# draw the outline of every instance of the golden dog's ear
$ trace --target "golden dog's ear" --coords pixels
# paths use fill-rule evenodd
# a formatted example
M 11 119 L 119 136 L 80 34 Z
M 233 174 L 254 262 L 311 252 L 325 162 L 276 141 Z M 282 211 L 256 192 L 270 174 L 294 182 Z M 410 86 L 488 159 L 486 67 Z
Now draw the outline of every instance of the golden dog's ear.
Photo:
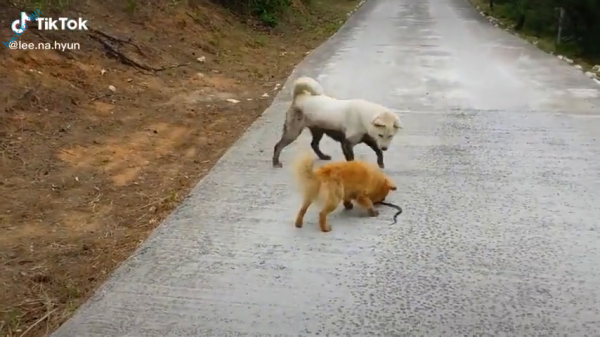
M 397 190 L 397 186 L 391 181 L 388 178 L 387 183 L 387 184 L 390 190 L 395 191 Z
M 380 127 L 385 127 L 385 124 L 381 117 L 382 116 L 377 116 L 371 121 L 372 125 L 379 128 Z

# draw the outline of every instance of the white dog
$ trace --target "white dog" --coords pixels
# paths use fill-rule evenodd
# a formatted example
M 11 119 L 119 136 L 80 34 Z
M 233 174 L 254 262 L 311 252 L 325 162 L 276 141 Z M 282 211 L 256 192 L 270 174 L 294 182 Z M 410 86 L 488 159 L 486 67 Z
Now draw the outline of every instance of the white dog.
M 348 161 L 354 160 L 353 147 L 360 142 L 364 143 L 373 149 L 377 155 L 377 161 L 380 167 L 384 167 L 382 151 L 386 151 L 395 135 L 403 126 L 398 116 L 386 107 L 375 103 L 360 99 L 341 100 L 326 95 L 321 85 L 315 80 L 309 77 L 301 77 L 295 81 L 292 92 L 293 100 L 287 112 L 282 137 L 274 147 L 273 166 L 282 167 L 279 158 L 281 151 L 295 140 L 306 127 L 310 128 L 313 138 L 311 146 L 320 159 L 327 160 L 332 158 L 322 153 L 319 148 L 319 143 L 324 134 L 341 143 L 343 152 Z

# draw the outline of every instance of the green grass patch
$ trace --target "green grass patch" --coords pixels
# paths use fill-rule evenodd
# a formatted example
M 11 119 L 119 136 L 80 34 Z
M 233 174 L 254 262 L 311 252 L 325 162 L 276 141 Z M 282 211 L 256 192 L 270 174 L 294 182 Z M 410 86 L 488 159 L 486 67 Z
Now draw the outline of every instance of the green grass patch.
M 494 3 L 493 11 L 490 7 L 488 0 L 469 0 L 474 6 L 478 7 L 481 12 L 498 20 L 499 25 L 504 28 L 535 45 L 540 49 L 546 52 L 553 54 L 562 55 L 574 60 L 586 70 L 590 68 L 595 64 L 600 63 L 600 58 L 595 56 L 585 55 L 581 46 L 576 43 L 576 40 L 570 37 L 557 44 L 558 24 L 558 9 L 551 6 L 544 7 L 542 6 L 535 7 L 535 9 L 521 8 L 511 2 Z M 524 14 L 525 20 L 522 20 Z

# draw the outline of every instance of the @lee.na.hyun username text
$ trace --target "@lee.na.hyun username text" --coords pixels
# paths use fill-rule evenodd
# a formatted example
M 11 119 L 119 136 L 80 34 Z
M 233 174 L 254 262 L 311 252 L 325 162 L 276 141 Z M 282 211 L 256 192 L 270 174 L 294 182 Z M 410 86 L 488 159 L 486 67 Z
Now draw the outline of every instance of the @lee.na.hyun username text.
M 17 41 L 12 41 L 4 44 L 10 49 L 15 50 L 58 50 L 62 51 L 69 50 L 80 50 L 80 43 L 63 43 L 55 41 L 53 42 L 42 42 L 38 43 Z

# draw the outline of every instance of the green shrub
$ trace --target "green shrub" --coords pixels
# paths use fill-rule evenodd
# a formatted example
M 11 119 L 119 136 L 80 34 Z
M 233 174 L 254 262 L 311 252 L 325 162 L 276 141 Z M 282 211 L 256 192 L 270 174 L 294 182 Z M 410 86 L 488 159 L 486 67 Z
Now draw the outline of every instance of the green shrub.
M 271 27 L 275 27 L 279 22 L 279 18 L 284 12 L 287 9 L 291 6 L 291 0 L 251 0 L 251 4 L 252 14 L 256 16 L 265 24 Z
M 291 5 L 291 0 L 245 0 L 247 1 L 239 0 L 212 0 L 216 3 L 235 12 L 242 14 L 252 15 L 259 19 L 264 24 L 270 27 L 274 27 L 278 25 L 280 18 Z
M 556 49 L 570 51 L 578 56 L 600 59 L 600 0 L 493 0 L 494 7 L 491 15 L 512 21 L 516 30 L 522 30 L 529 34 L 552 40 L 556 40 L 559 24 L 560 7 L 564 9 L 564 14 L 562 28 L 562 39 Z

